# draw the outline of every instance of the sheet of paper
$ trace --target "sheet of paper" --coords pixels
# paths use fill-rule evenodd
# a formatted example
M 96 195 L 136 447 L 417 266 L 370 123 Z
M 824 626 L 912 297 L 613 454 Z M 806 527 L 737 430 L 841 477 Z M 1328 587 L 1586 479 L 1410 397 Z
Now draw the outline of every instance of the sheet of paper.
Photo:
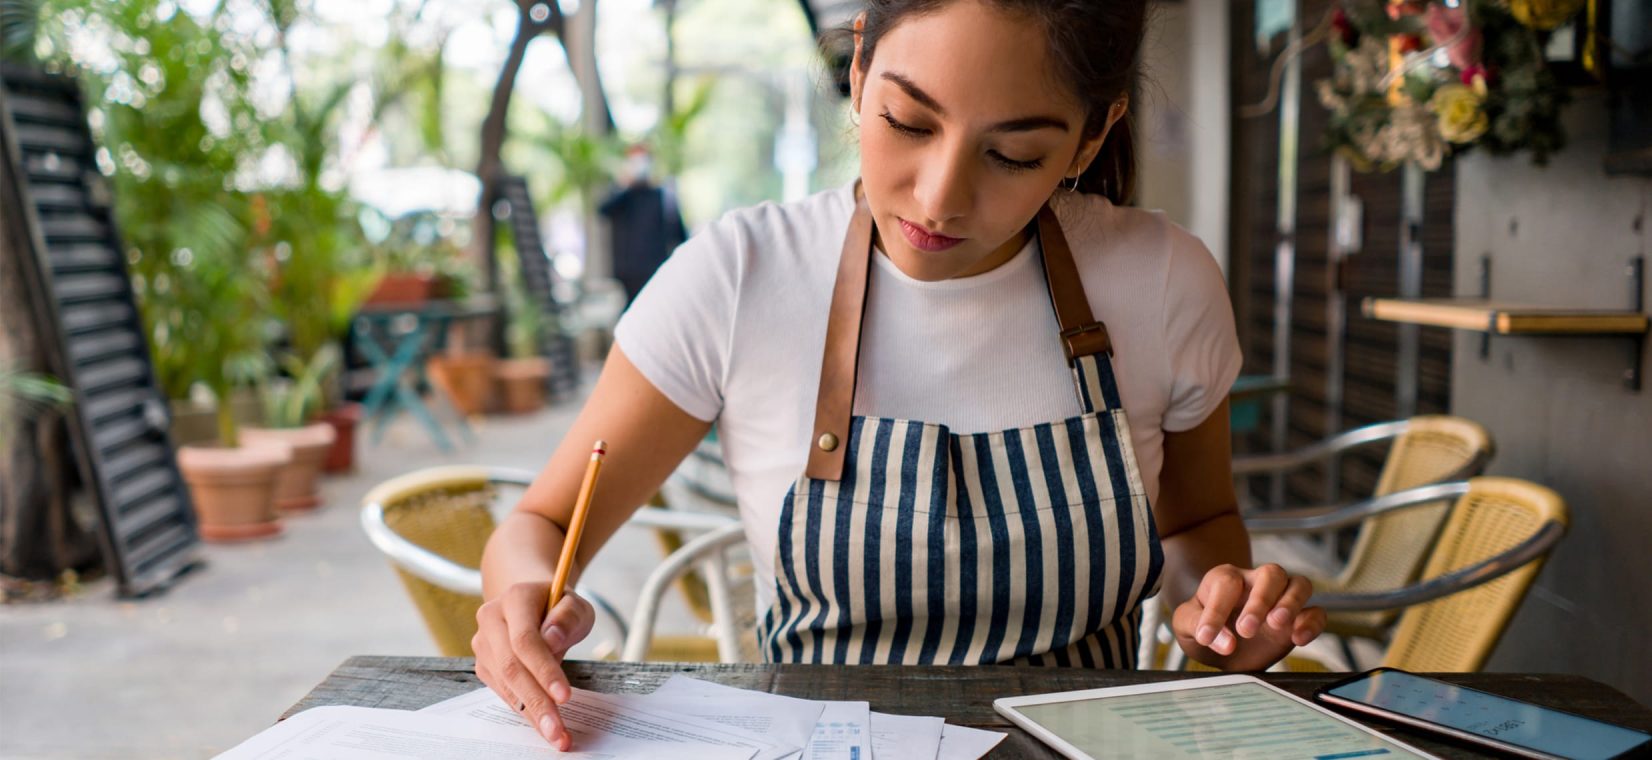
M 887 760 L 894 758 L 918 760 L 937 760 L 945 721 L 938 717 L 909 716 L 870 712 L 870 729 L 872 736 L 872 751 L 874 760 Z
M 869 702 L 828 701 L 816 725 L 813 736 L 801 760 L 872 760 Z
M 611 739 L 634 741 L 699 744 L 745 748 L 754 760 L 777 760 L 797 752 L 801 744 L 789 744 L 736 727 L 718 724 L 699 718 L 654 707 L 643 702 L 647 698 L 631 695 L 608 695 L 575 688 L 573 698 L 558 709 L 574 738 L 575 748 L 602 751 Z M 461 716 L 493 724 L 529 727 L 527 721 L 500 701 L 490 689 L 484 688 L 425 708 L 420 713 Z
M 807 746 L 825 706 L 824 702 L 803 699 L 737 688 L 680 675 L 673 676 L 652 694 L 642 698 L 661 708 L 695 716 L 726 725 L 736 726 L 799 748 Z
M 627 760 L 659 757 L 660 744 L 614 740 L 603 750 L 581 749 L 565 754 L 552 749 L 538 733 L 525 726 L 510 726 L 472 720 L 459 716 L 432 715 L 409 711 L 346 706 L 326 706 L 304 711 L 266 730 L 219 756 L 217 760 L 424 760 L 434 757 L 462 757 L 471 760 L 564 760 Z M 673 745 L 672 760 L 748 760 L 752 750 L 732 747 Z
M 945 724 L 942 732 L 938 760 L 978 760 L 992 750 L 1007 736 L 1003 733 L 950 724 Z

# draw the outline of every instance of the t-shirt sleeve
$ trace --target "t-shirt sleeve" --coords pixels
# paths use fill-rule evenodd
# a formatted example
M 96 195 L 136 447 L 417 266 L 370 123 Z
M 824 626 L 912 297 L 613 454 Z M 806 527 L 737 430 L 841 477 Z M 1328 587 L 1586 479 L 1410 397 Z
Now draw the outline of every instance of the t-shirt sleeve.
M 1164 343 L 1169 364 L 1170 398 L 1161 426 L 1168 432 L 1182 432 L 1198 426 L 1226 399 L 1240 371 L 1242 359 L 1230 297 L 1219 266 L 1204 244 L 1193 235 L 1176 227 L 1170 236 L 1170 253 L 1165 290 Z
M 726 217 L 685 242 L 663 263 L 622 316 L 615 329 L 615 341 L 630 360 L 657 389 L 688 414 L 703 421 L 715 421 L 723 405 L 723 389 L 729 355 L 738 284 L 739 239 L 734 223 Z

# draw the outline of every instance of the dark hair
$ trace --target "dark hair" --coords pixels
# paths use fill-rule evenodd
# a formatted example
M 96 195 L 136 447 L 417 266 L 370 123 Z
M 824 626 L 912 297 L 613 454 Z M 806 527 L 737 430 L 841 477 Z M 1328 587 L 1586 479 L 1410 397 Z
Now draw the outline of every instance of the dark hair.
M 992 7 L 1040 20 L 1046 30 L 1048 46 L 1058 76 L 1081 101 L 1087 115 L 1081 137 L 1088 139 L 1102 133 L 1112 103 L 1132 92 L 1139 72 L 1139 58 L 1149 14 L 1147 0 L 980 0 Z M 1134 194 L 1136 162 L 1131 116 L 1128 112 L 1115 123 L 1099 153 L 1081 177 L 1077 189 L 1081 192 L 1101 194 L 1119 206 L 1128 203 Z M 880 38 L 909 16 L 936 12 L 953 0 L 866 0 L 864 28 L 861 33 L 861 70 L 868 70 Z

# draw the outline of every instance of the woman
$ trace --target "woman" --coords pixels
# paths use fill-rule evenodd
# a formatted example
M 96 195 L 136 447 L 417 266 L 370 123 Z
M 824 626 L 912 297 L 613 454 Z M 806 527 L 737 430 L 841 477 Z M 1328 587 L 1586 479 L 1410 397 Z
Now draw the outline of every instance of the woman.
M 1134 172 L 1127 108 L 1147 14 L 1146 0 L 873 0 L 854 26 L 852 105 L 860 126 L 862 177 L 856 184 L 800 201 L 734 212 L 684 244 L 617 326 L 617 344 L 590 399 L 540 477 L 490 541 L 483 562 L 485 597 L 474 642 L 478 676 L 562 749 L 572 745 L 555 708 L 571 694 L 559 660 L 592 626 L 591 607 L 572 594 L 547 613 L 545 599 L 592 439 L 611 443 L 603 480 L 575 560 L 582 567 L 716 422 L 758 571 L 761 648 L 771 660 L 858 663 L 991 662 L 1132 668 L 1141 602 L 1158 590 L 1168 596 L 1179 645 L 1196 660 L 1229 670 L 1263 669 L 1323 630 L 1324 611 L 1304 607 L 1312 586 L 1272 565 L 1250 570 L 1249 544 L 1231 488 L 1227 393 L 1241 362 L 1221 273 L 1201 243 L 1159 215 L 1125 207 Z

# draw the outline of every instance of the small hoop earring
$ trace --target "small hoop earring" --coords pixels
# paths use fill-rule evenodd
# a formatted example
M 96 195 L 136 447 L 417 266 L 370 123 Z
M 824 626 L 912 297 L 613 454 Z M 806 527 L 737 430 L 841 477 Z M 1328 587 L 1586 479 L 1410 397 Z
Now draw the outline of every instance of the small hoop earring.
M 1064 179 L 1060 186 L 1063 189 L 1070 193 L 1076 193 L 1080 177 L 1081 176 L 1076 175 L 1070 178 L 1070 184 Z

